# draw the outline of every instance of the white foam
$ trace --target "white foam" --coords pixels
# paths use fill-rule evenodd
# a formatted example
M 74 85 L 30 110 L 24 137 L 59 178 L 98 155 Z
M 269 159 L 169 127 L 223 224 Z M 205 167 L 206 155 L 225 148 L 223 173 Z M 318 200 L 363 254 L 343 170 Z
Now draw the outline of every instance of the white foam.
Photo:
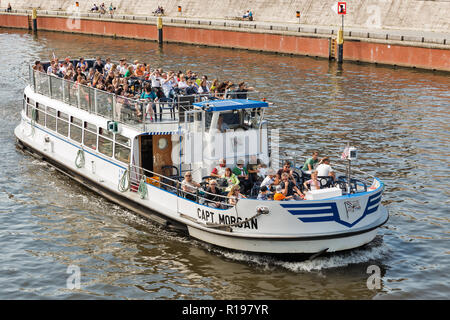
M 318 257 L 312 260 L 294 261 L 287 261 L 277 257 L 263 255 L 226 251 L 222 249 L 210 248 L 210 250 L 232 260 L 244 262 L 253 263 L 268 269 L 279 267 L 295 272 L 308 272 L 334 268 L 344 267 L 353 264 L 366 263 L 373 260 L 381 259 L 388 255 L 390 251 L 389 246 L 381 241 L 377 241 L 375 239 L 374 243 L 362 248 L 339 253 L 339 252 L 324 256 Z

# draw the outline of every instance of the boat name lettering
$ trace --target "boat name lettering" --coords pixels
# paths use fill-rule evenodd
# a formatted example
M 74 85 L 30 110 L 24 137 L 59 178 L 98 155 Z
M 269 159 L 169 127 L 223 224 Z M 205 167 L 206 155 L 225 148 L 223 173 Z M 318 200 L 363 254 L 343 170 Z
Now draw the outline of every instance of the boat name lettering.
M 237 223 L 244 221 L 243 218 L 233 216 L 229 214 L 223 214 L 204 209 L 197 208 L 197 212 L 198 218 L 204 221 L 212 223 L 224 224 L 225 225 Z M 235 227 L 251 229 L 258 229 L 257 219 L 252 219 L 251 221 L 247 221 L 239 225 L 236 225 Z

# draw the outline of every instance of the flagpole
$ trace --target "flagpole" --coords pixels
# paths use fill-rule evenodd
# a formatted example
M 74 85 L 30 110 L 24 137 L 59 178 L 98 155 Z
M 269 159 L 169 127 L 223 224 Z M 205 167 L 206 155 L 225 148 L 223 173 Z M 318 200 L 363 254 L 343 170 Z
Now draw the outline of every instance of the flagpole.
M 350 194 L 350 178 L 351 162 L 350 158 L 347 154 L 348 167 L 347 165 L 347 194 Z M 347 142 L 347 148 L 345 149 L 349 150 L 349 142 Z M 347 152 L 349 152 L 348 150 Z

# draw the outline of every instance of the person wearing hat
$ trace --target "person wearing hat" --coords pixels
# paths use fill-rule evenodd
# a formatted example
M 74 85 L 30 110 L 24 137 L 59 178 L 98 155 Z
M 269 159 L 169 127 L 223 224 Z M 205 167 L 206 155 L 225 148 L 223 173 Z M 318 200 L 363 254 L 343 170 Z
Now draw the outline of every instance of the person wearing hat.
M 251 183 L 249 175 L 247 169 L 244 165 L 244 160 L 240 159 L 239 159 L 236 166 L 233 170 L 233 172 L 237 177 L 241 183 L 241 190 L 244 194 L 250 191 L 251 187 Z

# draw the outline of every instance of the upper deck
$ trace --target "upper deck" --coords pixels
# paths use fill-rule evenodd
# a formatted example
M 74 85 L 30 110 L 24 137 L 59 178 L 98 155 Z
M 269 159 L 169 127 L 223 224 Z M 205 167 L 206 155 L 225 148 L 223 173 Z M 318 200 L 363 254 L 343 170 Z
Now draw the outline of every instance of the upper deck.
M 245 108 L 259 108 L 268 106 L 267 102 L 253 101 L 246 99 L 233 99 L 237 93 L 219 96 L 209 93 L 188 95 L 180 93 L 175 94 L 172 99 L 162 98 L 155 102 L 148 99 L 141 99 L 142 83 L 149 80 L 142 81 L 138 86 L 136 81 L 141 79 L 128 79 L 128 83 L 133 93 L 127 96 L 120 95 L 59 77 L 53 74 L 49 74 L 35 70 L 30 65 L 29 70 L 30 85 L 33 91 L 54 100 L 61 101 L 68 105 L 98 116 L 120 123 L 135 130 L 139 133 L 157 131 L 177 131 L 180 124 L 193 121 L 191 117 L 186 117 L 186 112 L 200 109 L 206 111 L 218 111 L 235 110 Z M 48 67 L 49 63 L 43 63 L 44 67 Z M 252 92 L 244 92 L 245 97 Z M 92 66 L 92 60 L 87 60 Z M 73 65 L 78 61 L 74 60 Z

